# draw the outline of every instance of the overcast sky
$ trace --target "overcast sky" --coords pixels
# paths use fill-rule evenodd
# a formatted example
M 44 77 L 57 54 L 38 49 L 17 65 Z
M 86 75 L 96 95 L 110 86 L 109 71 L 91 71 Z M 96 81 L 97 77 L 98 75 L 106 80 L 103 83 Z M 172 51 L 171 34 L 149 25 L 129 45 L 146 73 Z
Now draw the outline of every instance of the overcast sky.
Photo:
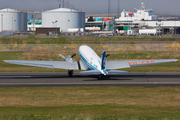
M 128 11 L 135 11 L 134 8 L 139 8 L 141 4 L 143 1 L 146 7 L 147 8 L 151 8 L 153 9 L 155 14 L 163 14 L 180 15 L 180 0 L 120 0 L 119 1 L 120 1 L 120 10 L 121 12 L 124 8 L 125 9 Z M 7 8 L 13 8 L 23 10 L 48 10 L 58 8 L 60 2 L 61 4 L 62 0 L 0 0 L 0 9 Z M 65 0 L 66 2 L 68 1 L 70 7 L 73 8 L 86 11 L 86 14 L 104 14 L 108 13 L 108 0 Z M 117 13 L 118 1 L 118 0 L 114 0 L 111 0 L 111 13 Z

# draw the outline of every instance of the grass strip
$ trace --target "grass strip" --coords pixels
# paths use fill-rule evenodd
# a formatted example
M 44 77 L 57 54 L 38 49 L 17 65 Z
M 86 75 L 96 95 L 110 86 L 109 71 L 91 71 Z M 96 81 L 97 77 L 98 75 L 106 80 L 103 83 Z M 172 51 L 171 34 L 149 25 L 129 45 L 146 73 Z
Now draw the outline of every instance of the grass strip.
M 127 40 L 132 42 L 137 41 L 175 41 L 179 42 L 180 40 L 180 38 L 163 38 L 147 37 L 87 37 L 77 38 L 73 38 L 62 36 L 60 36 L 56 38 L 52 37 L 53 38 L 38 38 L 32 35 L 30 35 L 26 38 L 20 38 L 4 37 L 0 38 L 0 44 L 82 44 L 80 43 L 88 42 L 92 44 L 99 44 L 100 42 L 107 41 L 112 41 L 110 42 L 118 41 L 122 41 L 127 42 Z
M 171 120 L 179 120 L 180 118 L 180 112 L 178 107 L 174 108 L 166 108 L 150 107 L 146 108 L 144 107 L 124 106 L 126 107 L 110 106 L 104 105 L 102 106 L 76 106 L 56 107 L 45 107 L 25 108 L 0 108 L 0 112 L 1 112 L 0 116 L 2 120 L 8 120 L 6 119 L 13 120 L 62 120 L 75 120 L 73 119 L 82 120 L 107 120 L 111 119 L 124 120 Z
M 141 120 L 160 120 L 176 120 L 180 119 L 180 87 L 52 87 L 30 88 L 23 87 L 19 88 L 0 88 L 0 119 L 15 119 L 22 120 L 27 119 L 40 120 L 46 119 L 50 120 L 69 119 L 80 119 L 85 120 L 89 119 L 96 120 L 116 119 L 121 120 L 132 120 L 136 119 Z

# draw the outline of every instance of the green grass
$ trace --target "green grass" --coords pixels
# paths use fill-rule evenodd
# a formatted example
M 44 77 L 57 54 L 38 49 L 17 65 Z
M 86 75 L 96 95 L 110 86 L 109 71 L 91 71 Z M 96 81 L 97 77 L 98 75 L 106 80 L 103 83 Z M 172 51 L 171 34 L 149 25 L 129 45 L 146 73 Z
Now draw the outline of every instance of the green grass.
M 73 119 L 82 120 L 107 120 L 111 119 L 126 120 L 179 120 L 180 118 L 180 112 L 178 107 L 172 108 L 168 108 L 148 107 L 148 108 L 129 106 L 124 107 L 112 106 L 108 106 L 104 105 L 102 106 L 76 106 L 56 107 L 46 107 L 26 108 L 0 108 L 1 116 L 0 114 L 1 119 L 8 120 L 6 119 L 15 120 L 58 120 L 62 119 L 63 120 L 75 120 Z M 5 113 L 7 112 L 11 114 L 9 114 Z
M 76 119 L 87 120 L 105 120 L 109 119 L 128 120 L 180 120 L 180 87 L 42 87 L 40 88 L 22 87 L 20 88 L 0 88 L 0 118 L 5 120 L 9 119 L 20 120 L 43 120 L 45 119 L 50 120 L 57 120 L 62 119 L 66 120 L 68 119 L 72 120 Z

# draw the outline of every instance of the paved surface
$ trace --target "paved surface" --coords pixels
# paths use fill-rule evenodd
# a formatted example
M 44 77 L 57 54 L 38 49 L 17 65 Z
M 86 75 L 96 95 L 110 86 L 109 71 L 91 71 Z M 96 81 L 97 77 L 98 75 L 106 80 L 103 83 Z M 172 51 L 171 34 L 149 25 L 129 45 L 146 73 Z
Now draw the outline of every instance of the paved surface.
M 109 75 L 100 80 L 96 80 L 98 76 L 88 75 L 80 75 L 77 73 L 74 74 L 73 77 L 68 77 L 67 73 L 61 72 L 63 73 L 0 73 L 0 87 L 33 87 L 54 86 L 180 86 L 180 72 L 157 72 L 153 73 L 137 72 L 133 72 L 129 74 L 123 75 Z

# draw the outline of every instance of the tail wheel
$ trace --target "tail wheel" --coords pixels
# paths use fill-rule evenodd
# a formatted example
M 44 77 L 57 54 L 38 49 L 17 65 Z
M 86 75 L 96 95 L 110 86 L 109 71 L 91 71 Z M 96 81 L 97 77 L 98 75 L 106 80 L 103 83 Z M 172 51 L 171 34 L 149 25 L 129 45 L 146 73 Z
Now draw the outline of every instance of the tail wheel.
M 68 70 L 69 77 L 72 77 L 73 73 L 73 70 Z

